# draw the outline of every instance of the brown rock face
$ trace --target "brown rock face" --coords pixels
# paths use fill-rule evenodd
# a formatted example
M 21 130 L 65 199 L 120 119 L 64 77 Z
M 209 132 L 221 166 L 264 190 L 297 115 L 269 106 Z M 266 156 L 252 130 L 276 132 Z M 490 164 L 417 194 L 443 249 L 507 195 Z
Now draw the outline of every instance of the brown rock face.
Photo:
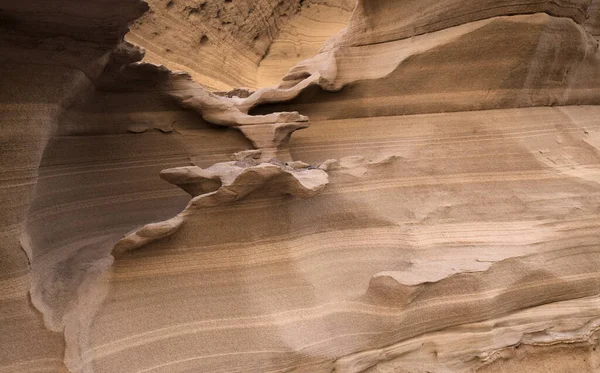
M 314 56 L 326 40 L 340 31 L 346 24 L 354 7 L 353 0 L 324 1 L 320 0 L 255 0 L 251 1 L 195 0 L 150 0 L 151 10 L 133 24 L 131 33 L 127 35 L 128 40 L 147 49 L 146 61 L 165 65 L 173 70 L 183 70 L 189 72 L 196 81 L 206 87 L 215 90 L 227 90 L 237 87 L 253 88 L 277 85 L 285 74 L 296 62 Z
M 394 2 L 387 0 L 359 0 L 354 15 L 348 28 L 346 42 L 352 45 L 363 45 L 391 41 L 442 30 L 447 28 L 494 17 L 523 14 L 546 13 L 552 16 L 569 18 L 580 24 L 584 24 L 594 18 L 593 0 L 560 0 L 556 1 L 518 0 L 456 0 L 434 1 L 405 0 Z M 399 11 L 403 16 L 398 20 Z
M 600 2 L 596 0 L 525 1 L 257 0 L 178 0 L 0 1 L 0 300 L 0 373 L 185 373 L 189 372 L 402 373 L 557 373 L 599 372 L 600 285 Z

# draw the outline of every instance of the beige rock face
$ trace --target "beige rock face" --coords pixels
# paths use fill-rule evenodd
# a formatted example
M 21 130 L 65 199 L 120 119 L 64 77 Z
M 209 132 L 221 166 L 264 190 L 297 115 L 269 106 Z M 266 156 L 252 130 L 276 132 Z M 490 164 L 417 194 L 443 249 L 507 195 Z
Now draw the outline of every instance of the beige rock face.
M 270 46 L 268 52 L 260 62 L 257 70 L 256 85 L 262 87 L 277 86 L 289 70 L 298 62 L 312 57 L 317 54 L 327 40 L 332 36 L 339 33 L 347 24 L 354 8 L 354 0 L 327 0 L 323 1 L 313 0 L 311 1 L 304 1 L 299 13 L 283 26 Z
M 196 0 L 149 0 L 151 10 L 133 24 L 127 40 L 143 47 L 147 50 L 145 61 L 164 65 L 173 70 L 183 70 L 190 73 L 195 81 L 210 89 L 226 91 L 238 87 L 258 88 L 277 85 L 288 70 L 297 62 L 314 56 L 328 38 L 338 33 L 347 23 L 354 6 L 354 0 L 254 0 L 250 1 Z
M 570 18 L 581 25 L 596 18 L 593 8 L 596 4 L 591 0 L 563 0 L 553 1 L 489 0 L 456 0 L 434 1 L 403 0 L 396 2 L 385 0 L 359 0 L 344 42 L 353 45 L 363 45 L 391 41 L 432 32 L 472 22 L 499 16 L 539 13 L 546 13 L 552 16 Z M 398 11 L 403 14 L 400 20 L 397 15 Z
M 600 82 L 598 40 L 570 18 L 549 16 L 545 12 L 531 15 L 499 16 L 395 41 L 357 46 L 349 45 L 350 36 L 344 33 L 332 40 L 320 54 L 295 66 L 285 78 L 282 87 L 294 86 L 305 77 L 318 74 L 321 78 L 318 84 L 322 89 L 308 90 L 290 105 L 281 105 L 262 110 L 290 110 L 288 106 L 301 111 L 312 118 L 328 119 L 457 111 L 537 106 L 598 104 Z M 317 101 L 328 105 L 316 105 Z M 338 93 L 333 95 L 322 90 Z
M 388 1 L 380 0 L 246 1 L 132 0 L 0 2 L 0 120 L 0 373 L 182 373 L 186 372 L 429 373 L 600 372 L 597 348 L 600 325 L 600 2 L 594 0 L 552 1 Z

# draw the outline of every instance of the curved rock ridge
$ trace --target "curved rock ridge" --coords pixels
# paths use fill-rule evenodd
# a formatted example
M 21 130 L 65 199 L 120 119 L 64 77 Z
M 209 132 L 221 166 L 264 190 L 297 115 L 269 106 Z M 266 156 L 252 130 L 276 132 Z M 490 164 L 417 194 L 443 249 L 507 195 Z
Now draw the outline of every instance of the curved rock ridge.
M 309 89 L 287 104 L 255 109 L 254 114 L 276 111 L 297 110 L 314 119 L 328 119 L 488 109 L 515 107 L 598 104 L 600 81 L 600 57 L 597 38 L 570 18 L 549 16 L 546 12 L 529 15 L 501 16 L 489 18 L 402 39 L 354 46 L 345 43 L 345 38 L 354 39 L 343 32 L 332 40 L 318 55 L 295 66 L 284 78 L 280 88 L 292 87 L 315 74 L 320 75 L 319 86 L 325 91 L 340 92 L 334 95 L 314 89 Z
M 143 48 L 124 41 L 112 51 L 105 56 L 101 72 L 95 75 L 93 82 L 85 81 L 90 86 L 96 86 L 103 91 L 112 92 L 128 92 L 148 95 L 150 91 L 156 96 L 171 97 L 183 107 L 197 112 L 203 121 L 217 126 L 230 127 L 237 129 L 249 139 L 256 148 L 262 149 L 265 161 L 274 157 L 289 158 L 281 148 L 286 144 L 292 133 L 300 129 L 309 128 L 309 118 L 295 111 L 270 113 L 265 115 L 250 115 L 249 111 L 256 106 L 292 100 L 307 87 L 317 84 L 321 76 L 316 74 L 300 82 L 296 86 L 288 88 L 262 88 L 255 91 L 238 90 L 222 94 L 211 92 L 193 80 L 189 74 L 182 72 L 172 72 L 164 66 L 141 62 L 146 52 Z M 173 131 L 171 123 L 158 123 L 151 126 L 145 123 L 136 123 L 128 127 L 128 131 L 135 133 L 143 133 L 152 127 L 166 133 Z
M 117 256 L 173 234 L 189 219 L 193 219 L 195 214 L 201 214 L 205 212 L 199 209 L 214 207 L 240 200 L 258 189 L 265 191 L 272 190 L 279 194 L 288 195 L 303 198 L 310 198 L 323 189 L 329 183 L 327 173 L 318 169 L 296 169 L 280 162 L 260 163 L 251 157 L 255 154 L 250 153 L 248 158 L 242 160 L 216 164 L 206 169 L 195 166 L 162 170 L 161 178 L 181 188 L 192 195 L 192 199 L 184 211 L 175 217 L 164 222 L 149 224 L 121 239 L 114 247 L 112 251 L 113 255 Z
M 111 55 L 102 75 L 98 79 L 98 84 L 106 89 L 115 90 L 137 91 L 156 90 L 174 99 L 183 107 L 197 112 L 205 122 L 220 126 L 236 128 L 253 143 L 255 147 L 262 150 L 266 159 L 277 155 L 277 149 L 285 143 L 294 131 L 309 127 L 309 118 L 295 111 L 270 113 L 263 115 L 249 115 L 250 110 L 260 105 L 273 104 L 292 100 L 308 87 L 319 84 L 321 77 L 317 72 L 290 88 L 262 88 L 252 92 L 241 90 L 220 94 L 211 92 L 191 78 L 189 74 L 182 72 L 172 72 L 163 66 L 140 62 L 146 50 L 125 41 Z M 148 129 L 146 125 L 130 126 L 130 132 L 141 133 Z M 168 132 L 171 128 L 167 125 L 158 129 Z
M 295 111 L 287 112 L 277 112 L 261 115 L 249 115 L 250 110 L 257 106 L 288 101 L 296 97 L 306 88 L 318 84 L 321 76 L 317 73 L 299 82 L 295 86 L 288 88 L 261 88 L 244 97 L 213 94 L 190 78 L 188 74 L 171 74 L 165 83 L 165 92 L 172 97 L 184 107 L 196 111 L 206 122 L 220 126 L 233 127 L 237 129 L 252 142 L 255 147 L 262 150 L 263 158 L 268 159 L 279 156 L 278 149 L 287 142 L 293 132 L 309 127 L 309 118 Z
M 246 125 L 267 124 L 273 124 L 283 122 L 305 122 L 309 119 L 296 112 L 286 112 L 263 115 L 248 115 L 249 110 L 261 104 L 276 103 L 293 99 L 304 89 L 319 80 L 319 76 L 315 75 L 300 82 L 296 85 L 287 89 L 269 88 L 259 89 L 245 98 L 221 96 L 208 91 L 194 81 L 186 74 L 176 74 L 168 82 L 167 92 L 185 107 L 197 111 L 208 122 L 216 125 L 237 127 Z
M 447 0 L 441 1 L 429 0 L 425 1 L 413 0 L 392 1 L 386 0 L 358 0 L 356 9 L 343 36 L 338 42 L 345 45 L 358 46 L 393 41 L 433 32 L 456 26 L 499 16 L 539 13 L 546 13 L 552 16 L 569 18 L 582 25 L 586 23 L 594 11 L 592 7 L 593 0 L 542 0 L 499 0 Z M 402 11 L 402 17 L 399 21 L 396 12 Z

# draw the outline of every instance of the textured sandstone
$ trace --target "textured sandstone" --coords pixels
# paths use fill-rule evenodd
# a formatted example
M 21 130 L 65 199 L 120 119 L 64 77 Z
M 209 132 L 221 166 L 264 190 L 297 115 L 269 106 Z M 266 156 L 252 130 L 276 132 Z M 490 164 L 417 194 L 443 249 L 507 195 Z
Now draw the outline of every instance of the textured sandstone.
M 163 64 L 174 70 L 186 70 L 199 83 L 208 88 L 219 90 L 228 90 L 235 87 L 249 87 L 254 88 L 275 85 L 296 62 L 313 56 L 327 39 L 345 27 L 354 5 L 352 0 L 265 0 L 241 1 L 205 0 L 149 0 L 151 10 L 136 22 L 126 39 L 147 49 L 146 61 L 154 63 Z
M 26 0 L 18 2 L 0 1 L 0 120 L 0 366 L 0 373 L 284 372 L 325 373 L 492 373 L 533 372 L 590 373 L 599 371 L 600 289 L 600 4 L 599 0 L 515 1 L 256 0 L 250 1 L 130 0 L 50 1 Z
M 328 182 L 327 174 L 321 170 L 314 169 L 310 170 L 296 169 L 283 164 L 271 163 L 259 163 L 249 158 L 242 161 L 235 161 L 216 164 L 207 169 L 202 169 L 196 166 L 163 170 L 160 175 L 165 180 L 180 187 L 194 197 L 183 212 L 177 216 L 164 222 L 149 224 L 121 239 L 114 247 L 112 253 L 116 256 L 146 245 L 152 242 L 175 234 L 187 220 L 195 219 L 197 215 L 205 214 L 204 210 L 197 210 L 231 203 L 243 198 L 258 189 L 264 192 L 270 189 L 284 195 L 289 195 L 306 198 L 312 197 L 326 186 Z
M 437 31 L 447 28 L 485 19 L 501 16 L 538 13 L 546 13 L 552 16 L 569 18 L 580 24 L 584 24 L 589 19 L 593 19 L 595 15 L 591 4 L 596 2 L 592 0 L 481 0 L 445 0 L 441 1 L 429 0 L 404 0 L 399 3 L 385 0 L 359 0 L 354 14 L 347 31 L 343 38 L 345 44 L 356 45 L 362 45 L 386 42 Z M 402 11 L 402 18 L 398 21 L 397 12 Z
M 544 13 L 506 17 L 495 17 L 409 38 L 382 43 L 353 46 L 344 44 L 345 35 L 340 35 L 342 42 L 338 45 L 336 40 L 313 59 L 297 64 L 284 79 L 282 88 L 294 86 L 308 77 L 319 75 L 318 85 L 325 91 L 341 92 L 335 95 L 316 89 L 307 90 L 290 104 L 261 109 L 265 111 L 290 110 L 290 106 L 314 119 L 329 119 L 489 109 L 504 107 L 598 104 L 600 84 L 598 41 L 582 27 L 569 18 L 552 17 Z

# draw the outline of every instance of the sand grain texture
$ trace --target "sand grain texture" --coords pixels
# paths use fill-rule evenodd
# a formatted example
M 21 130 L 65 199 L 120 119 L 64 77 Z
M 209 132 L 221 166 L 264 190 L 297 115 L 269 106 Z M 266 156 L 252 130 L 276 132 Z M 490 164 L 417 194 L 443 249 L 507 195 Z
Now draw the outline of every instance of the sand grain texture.
M 523 1 L 259 0 L 248 1 L 132 0 L 49 1 L 27 0 L 0 3 L 0 249 L 0 373 L 277 373 L 548 373 L 599 373 L 600 292 L 600 2 L 596 0 Z

